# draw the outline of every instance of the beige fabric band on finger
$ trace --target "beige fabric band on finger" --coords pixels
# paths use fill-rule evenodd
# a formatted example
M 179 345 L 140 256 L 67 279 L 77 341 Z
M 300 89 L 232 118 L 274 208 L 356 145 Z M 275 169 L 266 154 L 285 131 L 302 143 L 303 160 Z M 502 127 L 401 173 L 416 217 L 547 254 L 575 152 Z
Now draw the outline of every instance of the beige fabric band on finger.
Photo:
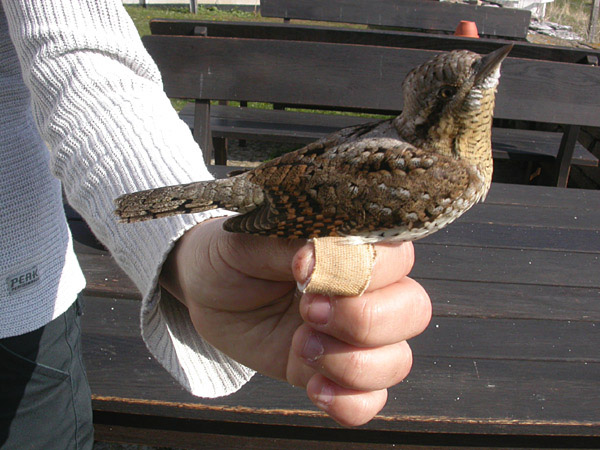
M 345 238 L 328 237 L 314 239 L 315 255 L 315 266 L 309 281 L 303 292 L 308 293 L 316 293 L 331 296 L 357 296 L 362 294 L 367 288 L 371 279 L 372 271 L 376 257 L 375 247 L 371 244 L 352 245 L 342 242 Z

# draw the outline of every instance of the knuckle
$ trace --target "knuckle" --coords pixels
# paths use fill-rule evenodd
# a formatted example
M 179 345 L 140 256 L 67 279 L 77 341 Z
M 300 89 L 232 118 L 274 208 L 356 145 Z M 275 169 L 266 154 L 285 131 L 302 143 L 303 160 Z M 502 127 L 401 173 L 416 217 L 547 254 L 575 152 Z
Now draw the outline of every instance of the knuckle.
M 356 387 L 361 385 L 367 371 L 369 357 L 369 353 L 364 351 L 359 350 L 351 353 L 347 366 L 342 378 L 346 385 Z
M 353 337 L 357 344 L 362 345 L 369 344 L 372 340 L 373 335 L 376 328 L 375 324 L 378 323 L 381 313 L 378 302 L 371 302 L 364 300 L 356 312 L 357 316 L 356 326 L 353 329 Z

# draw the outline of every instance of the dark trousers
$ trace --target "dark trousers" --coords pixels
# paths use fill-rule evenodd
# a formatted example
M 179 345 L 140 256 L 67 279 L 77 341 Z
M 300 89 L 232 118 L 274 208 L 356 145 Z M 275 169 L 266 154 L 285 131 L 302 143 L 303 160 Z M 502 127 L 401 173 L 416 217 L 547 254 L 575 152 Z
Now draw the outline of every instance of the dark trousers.
M 79 300 L 63 314 L 42 328 L 26 334 L 0 340 L 0 449 L 35 449 L 52 450 L 91 449 L 93 445 L 93 429 L 90 391 L 82 361 L 80 320 L 81 308 Z

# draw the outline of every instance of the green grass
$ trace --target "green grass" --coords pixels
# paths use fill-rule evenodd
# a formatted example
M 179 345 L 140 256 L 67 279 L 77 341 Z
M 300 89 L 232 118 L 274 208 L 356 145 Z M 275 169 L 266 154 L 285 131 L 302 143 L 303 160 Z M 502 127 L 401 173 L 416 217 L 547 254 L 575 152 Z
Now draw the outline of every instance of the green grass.
M 188 7 L 159 7 L 153 6 L 145 8 L 140 6 L 129 5 L 125 7 L 136 26 L 141 36 L 150 34 L 149 21 L 154 18 L 175 19 L 200 20 L 229 21 L 248 21 L 261 22 L 282 23 L 282 20 L 277 18 L 266 18 L 261 16 L 258 12 L 244 11 L 237 9 L 225 10 L 221 10 L 216 7 L 198 7 L 197 14 L 190 13 Z M 360 29 L 366 29 L 366 25 L 305 21 L 295 20 L 294 23 L 299 24 L 346 27 Z
M 189 8 L 181 7 L 149 7 L 145 8 L 140 6 L 124 6 L 137 28 L 140 36 L 150 35 L 149 21 L 154 18 L 175 19 L 200 20 L 231 21 L 262 21 L 261 15 L 251 12 L 243 11 L 235 9 L 225 11 L 214 7 L 198 7 L 197 14 L 193 14 L 189 12 Z

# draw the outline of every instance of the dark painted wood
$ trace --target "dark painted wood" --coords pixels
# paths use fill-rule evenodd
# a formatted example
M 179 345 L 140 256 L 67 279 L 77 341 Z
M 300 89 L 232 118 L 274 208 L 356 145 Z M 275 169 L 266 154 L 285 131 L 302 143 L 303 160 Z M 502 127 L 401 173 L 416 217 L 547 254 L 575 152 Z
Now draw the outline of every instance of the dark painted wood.
M 514 248 L 528 250 L 572 251 L 600 253 L 600 231 L 592 229 L 573 229 L 563 228 L 559 229 L 540 226 L 514 225 L 491 223 L 481 220 L 477 220 L 477 214 L 483 210 L 479 208 L 472 211 L 468 217 L 462 218 L 452 225 L 422 240 L 421 243 L 432 243 L 446 245 L 481 246 L 504 248 Z
M 464 320 L 434 317 L 429 331 L 411 341 L 415 354 L 413 370 L 407 380 L 391 390 L 388 403 L 379 417 L 363 428 L 369 430 L 404 432 L 473 432 L 535 434 L 598 435 L 600 424 L 595 406 L 600 399 L 597 384 L 600 369 L 598 347 L 592 344 L 598 333 L 593 323 L 572 324 L 567 321 L 556 323 L 553 330 L 544 330 L 544 324 L 531 321 L 483 319 Z M 333 426 L 332 421 L 325 419 L 308 401 L 302 392 L 285 384 L 258 376 L 238 393 L 219 399 L 196 399 L 176 385 L 156 362 L 149 358 L 137 330 L 137 303 L 89 298 L 85 302 L 84 331 L 88 371 L 97 410 L 143 413 L 160 412 L 164 416 L 280 425 L 311 426 Z M 591 341 L 586 347 L 574 348 L 587 338 Z M 89 325 L 91 315 L 99 325 Z M 135 367 L 135 377 L 131 376 L 131 367 Z
M 418 262 L 411 273 L 416 278 L 471 281 L 476 282 L 516 283 L 526 285 L 541 285 L 575 287 L 585 287 L 599 289 L 600 258 L 598 253 L 540 251 L 534 250 L 523 251 L 516 249 L 455 246 L 449 252 L 446 246 L 422 243 L 415 244 L 416 257 Z M 491 273 L 486 268 L 494 261 L 502 261 Z M 453 270 L 448 270 L 449 265 Z
M 504 40 L 485 38 L 475 39 L 446 35 L 386 30 L 365 30 L 305 25 L 246 22 L 196 21 L 185 20 L 152 19 L 150 23 L 151 34 L 192 36 L 197 35 L 197 29 L 202 28 L 205 36 L 260 39 L 290 40 L 368 45 L 446 51 L 466 49 L 483 54 L 489 53 L 507 44 Z M 515 41 L 511 53 L 512 57 L 544 60 L 562 62 L 588 64 L 600 55 L 600 50 L 534 44 L 523 41 Z
M 213 137 L 242 139 L 247 138 L 260 141 L 283 142 L 306 144 L 342 128 L 376 120 L 363 117 L 306 113 L 293 111 L 260 109 L 213 105 L 211 109 L 211 119 L 210 126 Z M 561 134 L 552 132 L 508 129 L 495 127 L 492 136 L 493 156 L 497 159 L 507 159 L 544 162 L 553 162 L 559 155 L 562 142 Z M 571 164 L 596 167 L 599 160 L 577 141 L 570 142 L 572 153 Z M 190 104 L 184 107 L 179 116 L 194 130 L 194 105 Z
M 542 187 L 493 184 L 487 204 L 479 205 L 445 230 L 415 244 L 416 262 L 411 275 L 421 282 L 432 299 L 434 316 L 426 332 L 410 341 L 414 357 L 413 371 L 405 381 L 390 390 L 388 402 L 379 416 L 363 427 L 350 430 L 338 426 L 312 405 L 300 389 L 257 375 L 236 394 L 216 399 L 198 399 L 181 388 L 149 354 L 139 334 L 139 297 L 104 251 L 77 243 L 76 250 L 89 283 L 84 300 L 83 332 L 84 356 L 92 389 L 97 437 L 103 440 L 195 448 L 347 448 L 352 449 L 411 448 L 597 448 L 600 441 L 600 390 L 600 277 L 599 216 L 600 192 Z M 565 220 L 576 213 L 582 220 L 571 223 Z M 222 177 L 227 168 L 217 168 Z M 510 224 L 510 217 L 522 219 Z
M 210 155 L 212 147 L 212 140 L 210 135 L 201 131 L 210 128 L 210 105 L 209 100 L 203 99 L 197 99 L 194 103 L 193 128 L 194 138 L 198 143 L 202 149 L 207 149 L 204 153 L 204 161 L 206 165 L 210 164 Z
M 470 317 L 485 318 L 538 319 L 548 321 L 550 327 L 555 320 L 599 321 L 600 317 L 598 309 L 598 288 L 579 288 L 542 285 L 529 285 L 506 282 L 487 282 L 483 284 L 470 281 L 417 278 L 431 297 L 434 307 L 434 316 L 439 317 Z
M 453 32 L 462 19 L 476 22 L 479 34 L 496 36 L 514 39 L 526 39 L 531 15 L 529 11 L 513 9 L 481 7 L 471 5 L 412 0 L 386 0 L 374 2 L 367 2 L 363 0 L 330 0 L 326 2 L 315 0 L 261 0 L 261 15 L 268 17 L 276 17 L 288 19 L 301 19 L 332 22 L 355 23 L 382 26 L 417 29 L 429 31 L 438 31 Z
M 401 438 L 392 440 L 388 437 L 378 436 L 373 438 L 384 442 L 373 442 L 349 441 L 355 438 L 355 433 L 335 429 L 326 429 L 312 430 L 306 427 L 290 426 L 253 426 L 253 436 L 243 434 L 248 427 L 222 422 L 189 421 L 187 427 L 181 427 L 181 421 L 146 415 L 133 418 L 127 416 L 127 426 L 117 426 L 103 423 L 104 414 L 96 412 L 95 437 L 99 440 L 113 440 L 119 442 L 132 442 L 151 445 L 159 441 L 162 447 L 170 447 L 213 450 L 217 449 L 238 450 L 314 450 L 347 450 L 438 450 L 446 447 L 434 445 L 440 441 L 434 437 L 416 433 L 404 433 Z M 484 440 L 461 434 L 451 441 L 466 445 L 475 442 L 482 444 Z M 482 450 L 481 446 L 476 447 L 468 446 L 472 450 Z M 228 434 L 217 434 L 222 430 L 226 430 Z M 504 450 L 510 450 L 515 447 L 503 447 Z M 394 443 L 384 443 L 390 440 Z M 455 446 L 452 448 L 465 448 Z
M 508 208 L 503 205 L 482 203 L 476 206 L 465 214 L 460 220 L 468 221 L 478 223 L 494 223 L 508 225 L 519 225 L 536 227 L 543 226 L 549 220 L 557 227 L 556 238 L 561 239 L 560 230 L 566 228 L 588 230 L 597 230 L 597 225 L 593 225 L 593 221 L 598 219 L 598 212 L 584 208 L 577 210 L 574 208 L 535 208 L 535 206 L 524 206 L 518 205 L 513 208 Z
M 577 189 L 568 191 L 558 190 L 551 187 L 541 186 L 529 186 L 526 190 L 521 186 L 509 184 L 497 183 L 493 183 L 485 202 L 487 204 L 499 204 L 510 205 L 531 206 L 560 209 L 565 208 L 575 208 L 578 210 L 599 210 L 598 205 L 600 205 L 600 200 L 598 192 L 594 190 Z
M 557 169 L 558 187 L 566 187 L 570 170 L 570 163 L 573 153 L 574 146 L 578 138 L 580 130 L 580 126 L 569 126 L 565 131 L 561 142 L 557 159 L 561 161 Z
M 432 51 L 307 42 L 217 38 L 203 38 L 155 35 L 144 37 L 144 43 L 162 71 L 167 95 L 177 98 L 201 98 L 215 100 L 243 100 L 344 108 L 357 108 L 381 111 L 400 111 L 402 106 L 401 82 L 410 69 L 432 57 Z M 508 58 L 503 65 L 502 80 L 499 87 L 495 117 L 545 122 L 549 123 L 597 126 L 599 121 L 600 95 L 600 67 Z
M 85 294 L 115 298 L 141 299 L 141 295 L 133 283 L 108 254 L 102 254 L 98 255 L 82 253 L 78 253 L 78 258 L 79 262 L 85 269 L 85 275 L 87 283 L 84 292 Z
M 431 57 L 433 52 L 422 50 L 311 42 L 153 35 L 144 37 L 144 42 L 162 70 L 167 95 L 178 98 L 192 98 L 203 101 L 214 100 L 259 101 L 303 107 L 361 110 L 397 114 L 402 107 L 401 82 L 409 69 Z M 520 120 L 567 126 L 566 130 L 573 130 L 572 126 L 599 126 L 600 117 L 600 67 L 510 58 L 503 65 L 503 74 L 496 102 L 495 117 L 501 119 Z M 598 164 L 597 158 L 576 144 L 572 134 L 557 146 L 557 138 L 521 131 L 510 133 L 497 131 L 494 145 L 496 157 L 543 162 L 548 157 L 554 182 L 565 184 L 564 171 L 572 162 L 594 166 Z M 234 114 L 256 114 L 250 119 L 224 117 L 214 118 L 216 129 L 243 138 L 257 136 L 299 142 L 336 127 L 301 123 L 301 115 L 287 124 L 258 117 L 277 113 L 248 110 L 240 111 L 220 109 Z M 203 145 L 206 159 L 212 151 L 207 140 L 211 133 L 212 118 L 201 131 L 195 123 L 196 140 Z M 222 150 L 216 158 L 221 162 L 227 158 Z M 324 117 L 323 122 L 340 119 Z M 572 161 L 570 157 L 574 152 L 578 156 Z M 557 159 L 560 155 L 569 162 Z M 195 114 L 194 121 L 201 122 Z
M 411 341 L 414 353 L 420 357 L 442 357 L 508 360 L 556 361 L 600 363 L 600 353 L 597 345 L 600 340 L 600 328 L 595 321 L 558 320 L 549 328 L 547 320 L 529 319 L 467 317 L 440 317 L 436 316 L 423 334 Z M 89 322 L 86 326 L 86 333 L 101 336 L 108 333 L 107 327 L 115 327 L 109 334 L 116 344 L 121 339 L 138 338 L 139 302 L 97 297 L 88 297 L 86 311 L 89 315 Z M 125 321 L 136 325 L 123 328 Z M 528 342 L 528 346 L 523 346 L 523 342 Z M 600 311 L 600 307 L 596 307 L 596 312 Z

